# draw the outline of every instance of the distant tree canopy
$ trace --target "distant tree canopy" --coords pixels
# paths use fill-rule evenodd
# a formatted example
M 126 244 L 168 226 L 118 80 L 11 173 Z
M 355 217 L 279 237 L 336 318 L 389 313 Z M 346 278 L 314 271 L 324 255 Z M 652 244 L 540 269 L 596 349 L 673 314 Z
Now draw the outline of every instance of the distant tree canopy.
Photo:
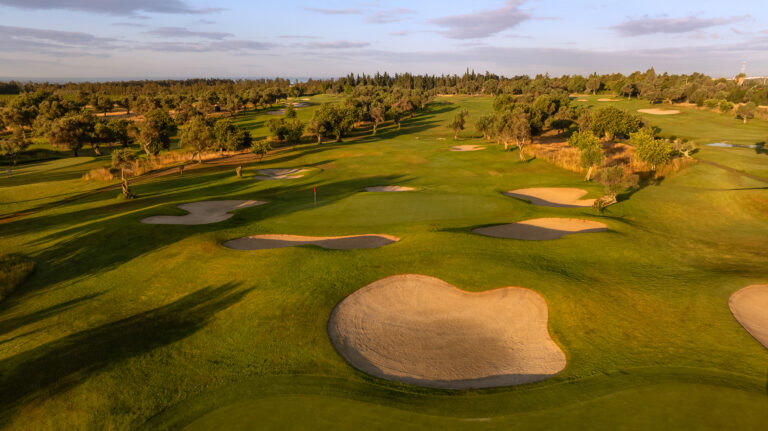
M 341 142 L 343 138 L 350 132 L 355 121 L 355 115 L 354 108 L 347 106 L 343 106 L 336 104 L 324 103 L 316 110 L 310 123 L 310 132 L 318 136 L 318 143 L 322 137 L 335 137 L 337 142 Z
M 48 140 L 55 146 L 62 146 L 73 151 L 75 157 L 77 157 L 79 151 L 85 144 L 93 142 L 95 138 L 94 134 L 95 120 L 93 116 L 86 112 L 67 115 L 56 120 L 52 123 L 47 135 Z

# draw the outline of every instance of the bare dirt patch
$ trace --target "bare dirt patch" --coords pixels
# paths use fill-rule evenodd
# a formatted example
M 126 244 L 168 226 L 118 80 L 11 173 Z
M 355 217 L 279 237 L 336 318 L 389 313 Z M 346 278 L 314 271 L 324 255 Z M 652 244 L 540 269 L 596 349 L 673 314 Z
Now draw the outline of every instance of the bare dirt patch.
M 258 180 L 274 180 L 295 179 L 303 177 L 304 173 L 308 171 L 308 169 L 298 168 L 294 168 L 290 169 L 267 169 L 259 170 L 258 173 L 259 175 L 253 177 Z
M 229 248 L 241 250 L 259 250 L 280 248 L 305 245 L 312 245 L 327 249 L 342 250 L 363 249 L 376 248 L 396 242 L 401 239 L 392 235 L 374 234 L 328 237 L 300 236 L 296 235 L 266 234 L 239 238 L 224 242 L 223 245 Z
M 547 329 L 548 310 L 545 299 L 533 290 L 517 287 L 508 287 L 477 293 L 463 291 L 439 279 L 422 275 L 407 274 L 384 278 L 357 290 L 338 304 L 332 312 L 328 325 L 328 333 L 335 348 L 352 366 L 376 377 L 433 388 L 462 389 L 518 385 L 546 379 L 560 372 L 566 365 L 565 355 L 551 339 Z
M 380 186 L 366 187 L 365 190 L 369 192 L 402 192 L 411 191 L 415 190 L 415 188 L 403 186 L 389 185 L 391 186 Z
M 758 341 L 768 349 L 768 285 L 750 285 L 732 294 L 729 300 L 729 306 L 730 310 L 738 322 Z
M 477 151 L 486 149 L 486 146 L 480 145 L 461 145 L 457 146 L 454 146 L 449 149 L 451 151 Z
M 248 200 L 222 200 L 218 201 L 203 201 L 178 205 L 177 207 L 190 213 L 182 216 L 153 216 L 142 219 L 141 223 L 152 224 L 196 225 L 215 223 L 231 218 L 233 216 L 232 211 L 266 203 L 262 201 Z
M 550 240 L 557 239 L 570 234 L 608 231 L 608 226 L 602 223 L 589 220 L 566 218 L 538 218 L 514 223 L 483 227 L 473 229 L 472 232 L 483 235 L 507 239 L 530 240 Z
M 638 109 L 637 112 L 653 115 L 673 115 L 678 114 L 681 112 L 678 110 L 671 110 L 652 108 L 648 108 L 650 109 Z
M 533 205 L 553 207 L 564 207 L 568 208 L 581 207 L 591 207 L 596 199 L 579 199 L 588 192 L 585 190 L 574 188 L 527 188 L 508 191 L 503 194 L 516 198 L 528 201 Z

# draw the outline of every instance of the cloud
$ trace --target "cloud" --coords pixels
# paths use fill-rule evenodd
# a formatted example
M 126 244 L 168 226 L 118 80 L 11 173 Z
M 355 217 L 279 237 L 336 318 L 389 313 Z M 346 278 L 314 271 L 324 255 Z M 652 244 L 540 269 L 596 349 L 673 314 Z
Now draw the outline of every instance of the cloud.
M 409 34 L 410 32 L 407 30 L 403 30 L 399 31 L 391 32 L 389 34 L 392 36 L 405 36 Z
M 115 48 L 116 39 L 99 37 L 87 33 L 6 26 L 0 25 L 0 52 L 14 52 L 39 53 L 57 56 L 103 56 L 107 54 L 94 52 L 95 49 Z
M 50 10 L 54 9 L 116 15 L 135 15 L 140 12 L 149 13 L 188 14 L 196 14 L 217 12 L 223 10 L 219 8 L 197 9 L 191 7 L 181 0 L 132 0 L 128 1 L 122 0 L 0 0 L 0 5 L 25 9 L 42 10 Z
M 333 41 L 335 42 L 316 42 L 304 44 L 299 45 L 305 48 L 316 49 L 342 49 L 361 48 L 366 47 L 371 45 L 367 42 L 365 42 Z
M 446 30 L 439 32 L 449 38 L 463 39 L 484 38 L 508 29 L 512 28 L 525 21 L 531 19 L 530 15 L 518 9 L 524 2 L 524 0 L 507 0 L 502 8 L 491 10 L 485 10 L 472 13 L 443 17 L 431 20 L 432 23 L 438 26 L 446 28 Z
M 354 8 L 340 9 L 328 9 L 308 7 L 304 7 L 304 9 L 311 12 L 323 14 L 328 15 L 345 15 L 362 14 L 363 12 L 362 10 Z
M 396 8 L 398 9 L 384 10 L 380 11 L 368 17 L 367 20 L 369 23 L 382 24 L 397 22 L 406 19 L 407 16 L 415 14 L 415 11 L 405 8 Z
M 203 42 L 160 42 L 141 45 L 135 49 L 169 52 L 246 52 L 267 50 L 277 46 L 276 44 L 247 40 L 227 40 L 223 41 Z
M 278 37 L 288 39 L 316 39 L 320 38 L 315 36 L 301 35 L 283 35 Z
M 749 19 L 750 15 L 739 16 L 724 18 L 699 18 L 695 17 L 675 18 L 651 18 L 647 16 L 637 19 L 629 20 L 610 28 L 615 30 L 620 34 L 624 36 L 638 36 L 663 33 L 664 34 L 675 34 L 688 33 L 708 28 L 732 23 Z
M 145 32 L 146 33 L 154 36 L 172 38 L 199 38 L 219 40 L 234 36 L 234 34 L 222 32 L 210 32 L 192 31 L 183 27 L 161 27 L 156 29 Z
M 117 26 L 130 27 L 139 28 L 143 28 L 148 26 L 145 24 L 134 23 L 128 22 L 116 22 L 111 25 Z

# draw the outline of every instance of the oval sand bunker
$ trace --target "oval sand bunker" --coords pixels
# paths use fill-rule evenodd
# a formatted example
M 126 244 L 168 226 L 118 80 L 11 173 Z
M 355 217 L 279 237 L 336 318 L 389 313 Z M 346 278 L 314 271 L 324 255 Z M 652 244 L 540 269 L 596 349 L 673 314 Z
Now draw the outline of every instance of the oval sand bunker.
M 295 168 L 293 169 L 267 169 L 259 170 L 258 172 L 260 175 L 254 177 L 255 179 L 260 180 L 272 180 L 295 179 L 303 177 L 304 173 L 308 171 L 308 169 Z
M 587 191 L 576 188 L 527 188 L 525 189 L 519 189 L 505 192 L 504 194 L 508 196 L 528 201 L 533 205 L 553 207 L 591 207 L 595 200 L 593 199 L 578 199 L 588 193 Z
M 768 285 L 750 285 L 732 294 L 729 300 L 729 308 L 736 319 L 750 334 L 764 346 L 768 349 Z
M 557 239 L 569 234 L 608 231 L 608 226 L 602 223 L 588 220 L 565 218 L 538 218 L 514 223 L 483 227 L 473 229 L 472 232 L 483 235 L 500 238 L 524 240 L 550 240 Z
M 229 248 L 243 250 L 259 250 L 280 248 L 304 245 L 312 245 L 327 249 L 342 250 L 363 249 L 376 248 L 396 242 L 401 238 L 389 235 L 380 235 L 374 234 L 331 237 L 321 237 L 289 235 L 265 234 L 239 238 L 224 242 L 223 245 Z
M 462 151 L 475 151 L 484 150 L 486 147 L 482 145 L 461 145 L 457 146 L 454 146 L 449 149 L 451 151 L 461 152 Z
M 673 115 L 678 114 L 681 112 L 678 110 L 670 110 L 651 108 L 653 109 L 638 109 L 638 112 L 653 115 Z
M 152 224 L 200 225 L 219 222 L 233 217 L 232 211 L 266 203 L 262 201 L 248 200 L 221 200 L 219 201 L 203 201 L 178 205 L 177 207 L 190 213 L 182 216 L 153 216 L 142 219 L 141 223 Z
M 565 355 L 550 337 L 547 328 L 547 304 L 537 292 L 523 288 L 509 287 L 478 293 L 465 292 L 437 278 L 411 274 L 388 277 L 370 284 L 354 292 L 337 305 L 331 315 L 328 325 L 329 338 L 341 356 L 357 369 L 380 378 L 434 388 L 463 389 L 518 385 L 546 379 L 560 372 L 566 365 Z
M 400 192 L 411 191 L 416 190 L 411 187 L 390 185 L 392 186 L 382 186 L 366 187 L 365 190 L 369 192 Z

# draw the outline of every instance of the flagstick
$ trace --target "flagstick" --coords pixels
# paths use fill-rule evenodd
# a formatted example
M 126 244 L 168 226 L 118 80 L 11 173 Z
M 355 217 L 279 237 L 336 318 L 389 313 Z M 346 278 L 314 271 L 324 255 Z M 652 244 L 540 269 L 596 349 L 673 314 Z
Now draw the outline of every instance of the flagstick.
M 314 205 L 317 205 L 317 196 L 316 187 L 313 187 L 314 197 Z

